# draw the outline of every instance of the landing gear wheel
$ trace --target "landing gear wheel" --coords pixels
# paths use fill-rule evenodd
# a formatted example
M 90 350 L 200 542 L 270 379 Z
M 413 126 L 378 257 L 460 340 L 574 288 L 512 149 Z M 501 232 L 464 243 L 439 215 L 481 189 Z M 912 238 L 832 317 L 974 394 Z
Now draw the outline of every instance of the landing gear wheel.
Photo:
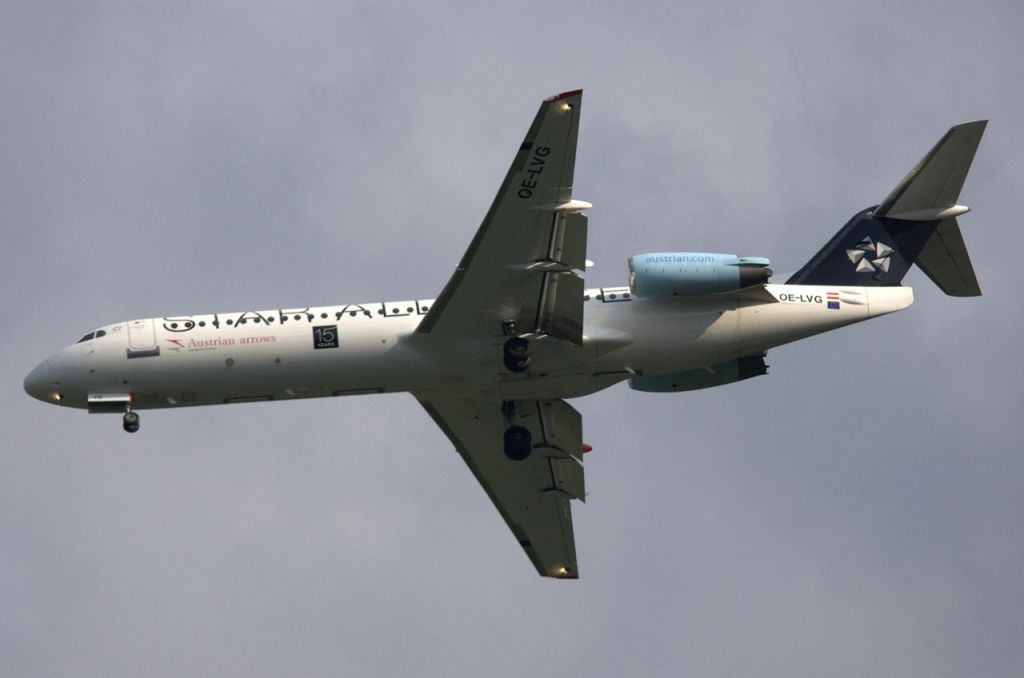
M 512 337 L 505 342 L 504 349 L 506 355 L 516 359 L 521 359 L 527 357 L 529 353 L 529 341 L 521 337 Z
M 137 413 L 130 411 L 123 415 L 123 427 L 126 432 L 133 433 L 139 430 L 140 426 L 140 418 Z
M 531 362 L 531 357 L 529 354 L 529 341 L 521 337 L 512 337 L 504 343 L 504 354 L 503 363 L 507 369 L 513 372 L 525 372 L 528 368 Z
M 503 363 L 509 371 L 519 373 L 527 371 L 531 362 L 531 358 L 528 356 L 522 359 L 514 359 L 506 355 L 504 358 Z
M 527 428 L 517 425 L 513 425 L 506 430 L 504 434 L 504 453 L 510 460 L 517 461 L 522 461 L 529 457 L 532 450 L 532 436 L 530 432 Z

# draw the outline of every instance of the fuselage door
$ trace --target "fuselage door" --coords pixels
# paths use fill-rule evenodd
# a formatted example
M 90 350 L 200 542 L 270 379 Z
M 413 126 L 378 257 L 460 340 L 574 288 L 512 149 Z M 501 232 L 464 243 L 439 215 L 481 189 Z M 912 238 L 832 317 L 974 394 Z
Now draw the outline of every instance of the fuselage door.
M 128 323 L 128 341 L 127 358 L 135 358 L 159 355 L 159 347 L 156 341 L 154 321 L 151 319 L 135 320 Z

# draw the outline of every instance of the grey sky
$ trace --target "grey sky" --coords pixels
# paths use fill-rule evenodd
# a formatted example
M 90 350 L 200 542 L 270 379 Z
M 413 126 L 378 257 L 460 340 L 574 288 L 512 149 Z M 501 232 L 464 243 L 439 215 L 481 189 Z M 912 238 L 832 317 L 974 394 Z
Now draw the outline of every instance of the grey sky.
M 1024 665 L 1024 472 L 1017 253 L 1024 251 L 1024 97 L 1020 89 L 1024 11 L 1017 1 L 817 3 L 441 3 L 5 3 L 0 6 L 0 274 L 8 323 L 1 362 L 5 429 L 0 492 L 0 664 L 10 676 L 537 675 L 1012 676 Z M 576 87 L 585 88 L 575 195 L 591 202 L 588 283 L 623 284 L 627 256 L 650 250 L 711 250 L 770 256 L 777 271 L 797 268 L 856 211 L 879 200 L 953 123 L 991 119 L 961 201 L 975 209 L 960 221 L 986 296 L 971 300 L 946 299 L 919 271 L 910 273 L 917 303 L 903 313 L 774 350 L 770 376 L 709 391 L 675 395 L 638 394 L 620 386 L 573 403 L 584 414 L 589 500 L 574 512 L 582 580 L 541 581 L 450 444 L 411 397 L 401 395 L 143 413 L 143 431 L 127 437 L 116 419 L 45 407 L 22 393 L 21 379 L 37 362 L 98 325 L 134 317 L 436 296 L 467 245 L 542 97 Z

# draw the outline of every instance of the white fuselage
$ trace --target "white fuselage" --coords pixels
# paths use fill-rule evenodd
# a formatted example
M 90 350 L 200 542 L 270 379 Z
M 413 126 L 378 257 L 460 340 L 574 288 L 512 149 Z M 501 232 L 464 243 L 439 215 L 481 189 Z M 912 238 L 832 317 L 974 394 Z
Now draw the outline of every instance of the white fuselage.
M 525 373 L 511 373 L 502 364 L 503 337 L 468 339 L 415 331 L 432 301 L 381 302 L 327 307 L 169 317 L 118 323 L 101 328 L 102 336 L 77 343 L 44 360 L 25 380 L 25 389 L 38 399 L 73 407 L 86 407 L 98 398 L 128 396 L 133 409 L 405 391 L 433 398 L 570 398 L 594 392 L 636 374 L 650 375 L 692 370 L 760 352 L 777 345 L 906 308 L 913 300 L 911 288 L 767 285 L 760 298 L 737 295 L 658 299 L 633 298 L 626 287 L 590 289 L 585 295 L 583 344 L 579 346 L 549 337 L 532 337 L 532 367 Z

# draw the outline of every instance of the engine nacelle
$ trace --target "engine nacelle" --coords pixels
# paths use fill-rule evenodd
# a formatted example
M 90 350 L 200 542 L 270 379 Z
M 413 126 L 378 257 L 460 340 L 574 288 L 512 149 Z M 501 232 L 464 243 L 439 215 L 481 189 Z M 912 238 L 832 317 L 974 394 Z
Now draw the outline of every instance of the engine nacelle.
M 772 272 L 768 267 L 771 262 L 766 257 L 739 257 L 732 254 L 688 252 L 684 253 L 652 253 L 633 256 L 629 260 L 629 285 L 632 295 L 640 297 L 663 297 L 696 295 L 730 291 L 766 283 Z
M 757 354 L 714 365 L 708 368 L 675 373 L 634 377 L 629 380 L 630 387 L 635 390 L 647 392 L 678 392 L 713 387 L 739 381 L 767 373 L 767 366 L 764 360 L 764 354 Z

